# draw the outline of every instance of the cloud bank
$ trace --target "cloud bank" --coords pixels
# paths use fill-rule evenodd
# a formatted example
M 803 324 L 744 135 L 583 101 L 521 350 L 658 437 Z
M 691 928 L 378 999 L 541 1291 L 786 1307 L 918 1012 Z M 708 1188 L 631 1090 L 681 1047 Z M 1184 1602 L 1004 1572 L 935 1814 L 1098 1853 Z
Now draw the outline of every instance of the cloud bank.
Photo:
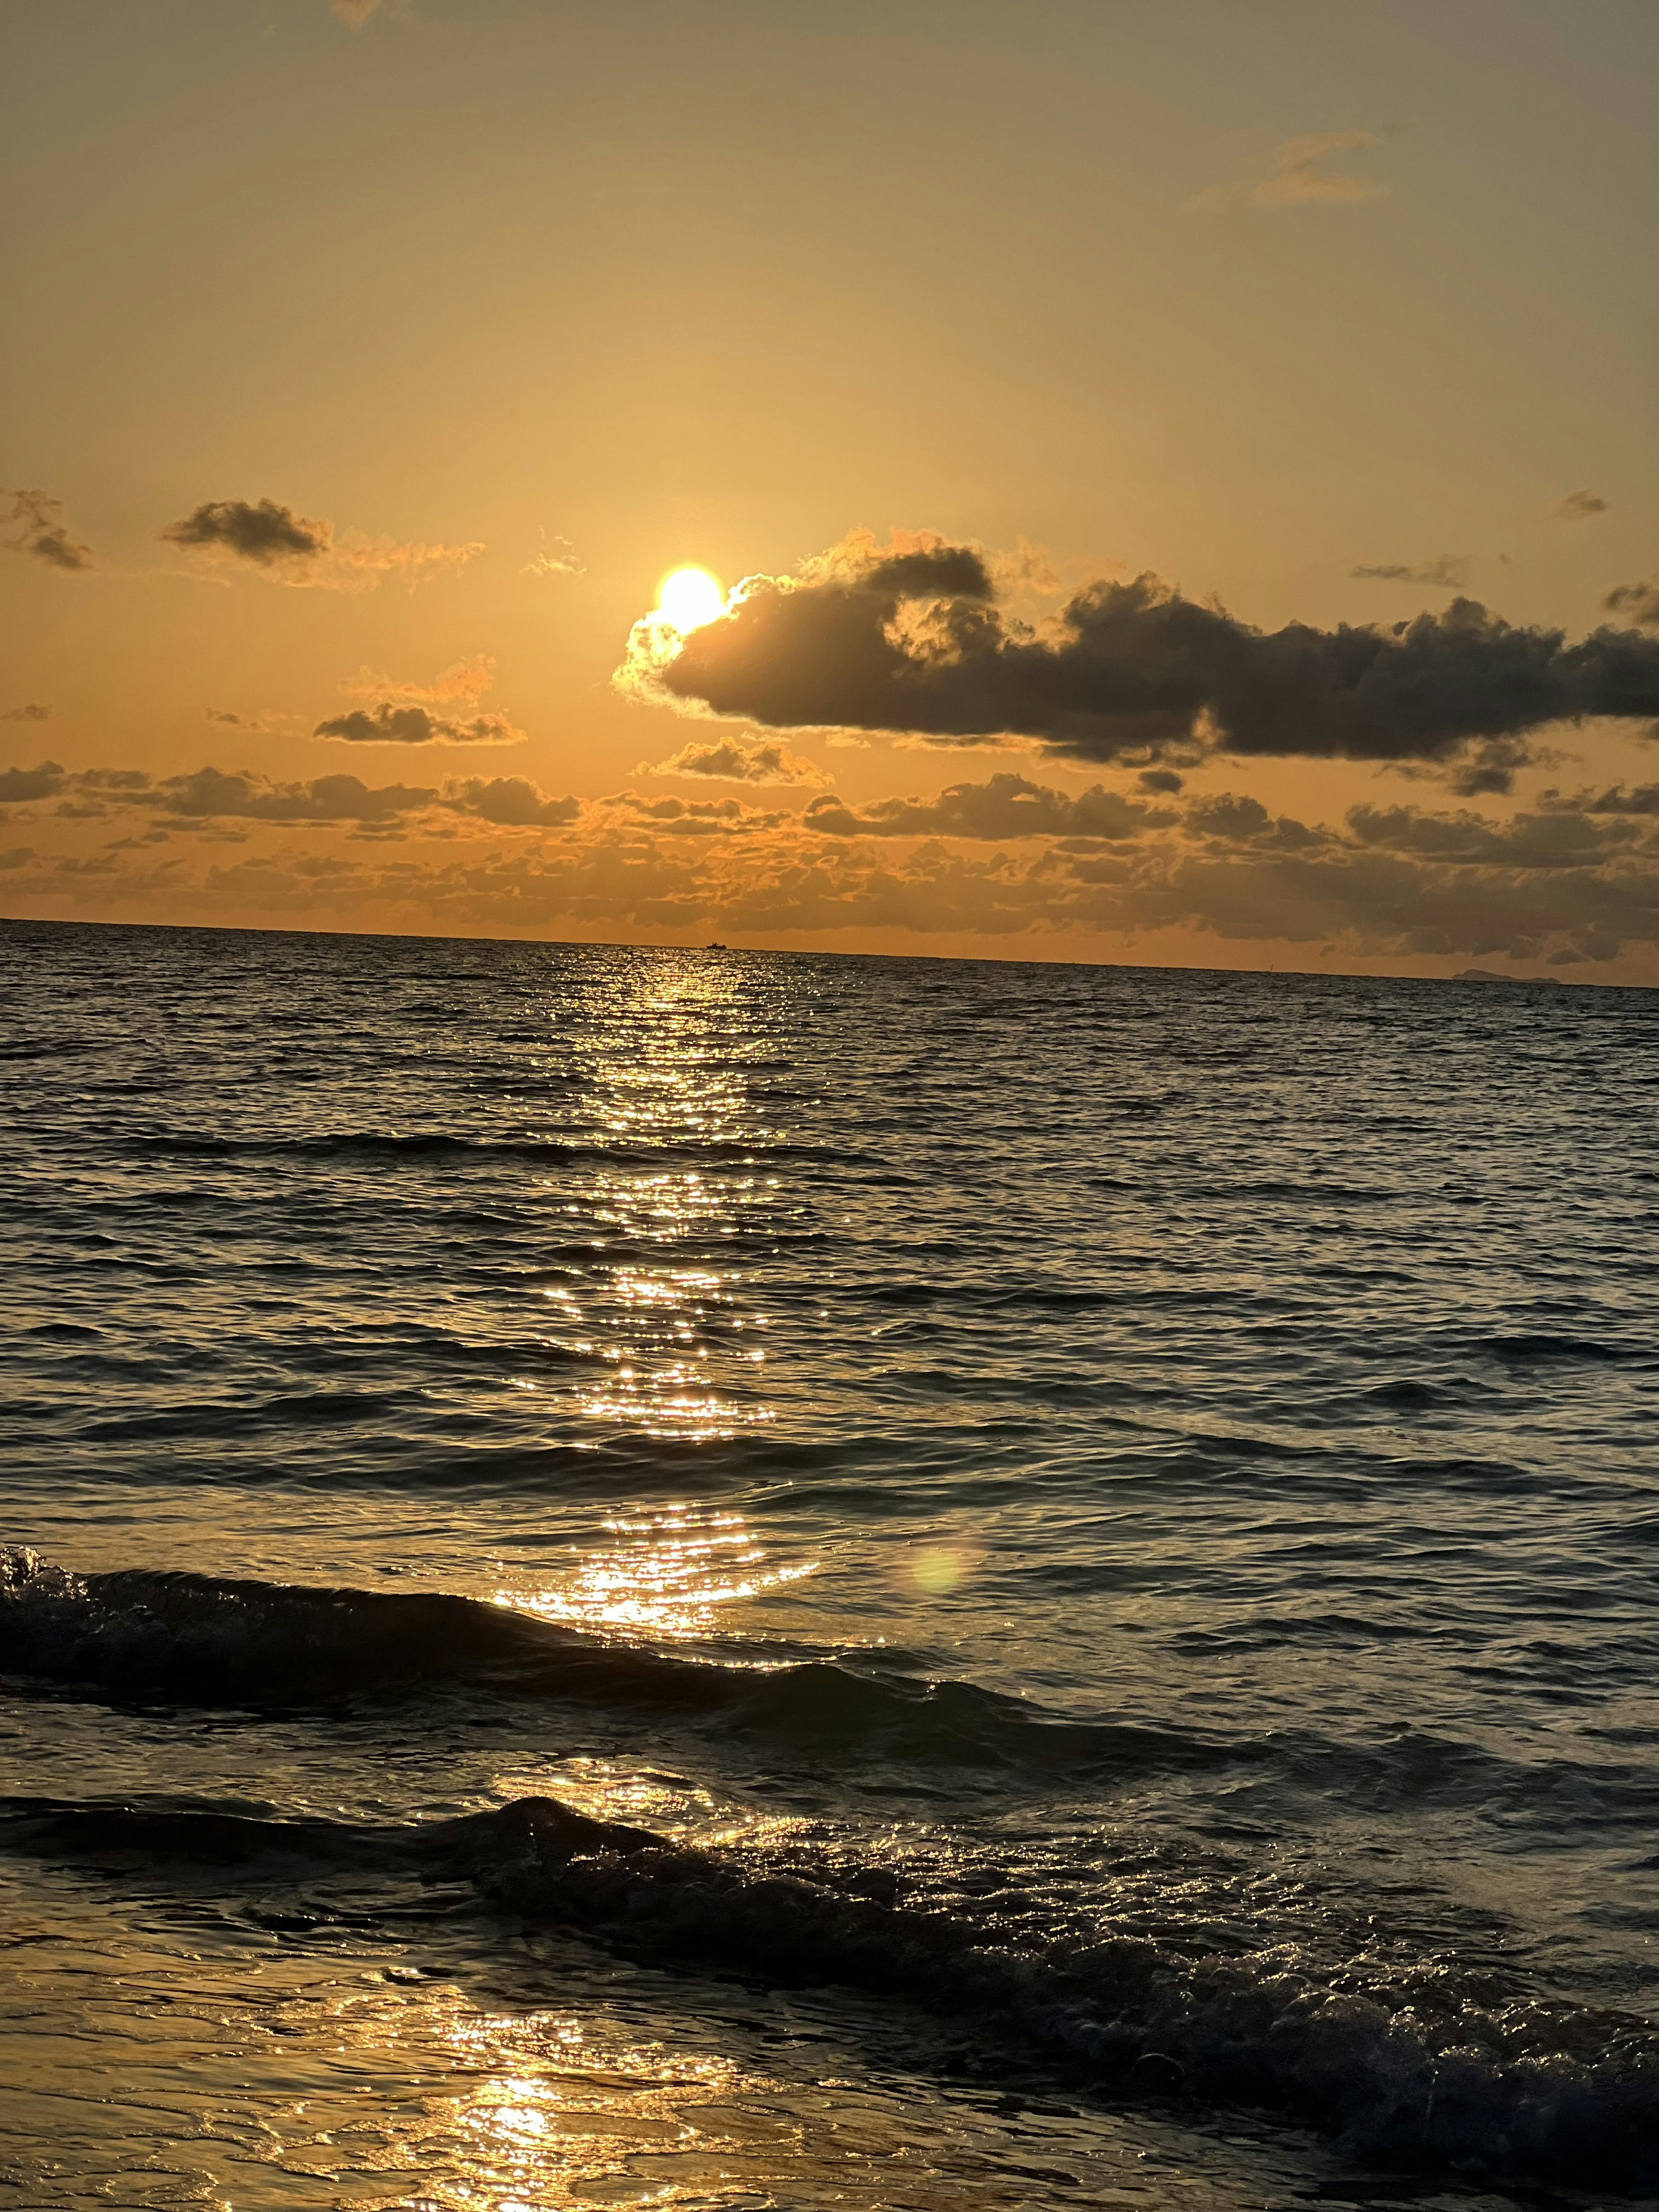
M 1565 971 L 1659 944 L 1659 786 L 1545 794 L 1534 809 L 1498 820 L 1473 811 L 1360 805 L 1334 824 L 1273 814 L 1252 795 L 1225 792 L 1156 805 L 1097 786 L 1074 796 L 1013 775 L 855 810 L 825 794 L 800 813 L 760 809 L 735 796 L 559 798 L 520 776 L 374 787 L 349 774 L 286 783 L 210 768 L 156 781 L 133 769 L 70 772 L 51 761 L 0 774 L 0 803 L 51 833 L 84 840 L 97 820 L 140 826 L 91 854 L 6 845 L 15 896 L 71 911 L 246 916 L 489 933 L 581 932 L 800 936 L 872 929 L 1026 940 L 1035 957 L 1054 935 L 1113 937 L 1123 951 L 1150 932 L 1177 927 L 1238 943 L 1306 945 L 1325 960 L 1347 952 L 1546 963 Z M 228 842 L 246 855 L 228 867 L 211 859 Z
M 1188 764 L 1205 753 L 1447 765 L 1491 743 L 1511 746 L 1546 724 L 1593 716 L 1644 719 L 1659 714 L 1659 642 L 1632 629 L 1602 629 L 1572 644 L 1561 630 L 1512 626 L 1469 599 L 1389 628 L 1292 624 L 1267 634 L 1150 575 L 1088 585 L 1037 629 L 1000 610 L 985 557 L 973 547 L 908 539 L 884 551 L 860 537 L 787 576 L 752 576 L 735 589 L 726 614 L 684 637 L 647 620 L 635 626 L 617 683 L 633 695 L 690 712 L 735 717 L 772 729 L 833 728 L 916 734 L 964 746 L 1024 735 L 1057 755 L 1093 763 Z

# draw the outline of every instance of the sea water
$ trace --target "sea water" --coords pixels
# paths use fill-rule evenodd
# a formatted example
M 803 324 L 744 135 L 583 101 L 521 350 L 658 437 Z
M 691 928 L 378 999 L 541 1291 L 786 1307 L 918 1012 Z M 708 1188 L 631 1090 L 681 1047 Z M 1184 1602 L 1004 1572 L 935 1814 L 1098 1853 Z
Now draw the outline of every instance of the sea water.
M 922 2208 L 1583 2205 L 1659 2189 L 1656 1329 L 1659 994 L 1587 988 L 19 924 L 0 930 L 6 1100 L 4 1474 L 0 1479 L 0 2189 L 21 2206 Z

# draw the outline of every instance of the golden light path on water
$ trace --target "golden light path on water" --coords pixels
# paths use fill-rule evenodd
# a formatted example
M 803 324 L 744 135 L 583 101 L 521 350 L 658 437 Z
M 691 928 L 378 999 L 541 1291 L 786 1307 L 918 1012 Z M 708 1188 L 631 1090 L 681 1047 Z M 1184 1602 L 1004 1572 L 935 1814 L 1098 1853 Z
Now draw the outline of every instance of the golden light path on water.
M 777 1412 L 766 1394 L 768 1316 L 756 1308 L 737 1270 L 710 1262 L 750 1218 L 776 1205 L 781 1178 L 765 1170 L 769 1130 L 757 1121 L 744 1066 L 762 1048 L 739 975 L 723 963 L 681 962 L 630 974 L 617 1001 L 593 1006 L 580 1061 L 592 1122 L 611 1153 L 573 1200 L 560 1182 L 543 1185 L 586 1224 L 596 1247 L 592 1266 L 573 1265 L 539 1296 L 552 1312 L 551 1345 L 580 1358 L 574 1407 L 587 1432 L 709 1445 L 774 1423 Z M 536 1587 L 498 1589 L 497 1601 L 582 1629 L 651 1638 L 704 1638 L 717 1630 L 722 1611 L 812 1574 L 817 1560 L 771 1561 L 739 1510 L 645 1501 L 601 1522 L 603 1541 L 584 1548 L 571 1566 Z M 684 1156 L 718 1147 L 716 1164 L 694 1164 Z

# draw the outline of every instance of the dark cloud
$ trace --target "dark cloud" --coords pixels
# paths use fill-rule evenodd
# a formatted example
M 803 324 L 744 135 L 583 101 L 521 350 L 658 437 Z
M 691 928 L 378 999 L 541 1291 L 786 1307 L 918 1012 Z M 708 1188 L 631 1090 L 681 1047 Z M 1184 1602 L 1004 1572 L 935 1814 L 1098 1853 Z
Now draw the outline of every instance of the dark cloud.
M 13 507 L 8 520 L 18 526 L 17 533 L 3 541 L 7 547 L 69 572 L 88 572 L 94 566 L 89 548 L 72 539 L 62 520 L 63 502 L 40 491 L 19 489 L 12 492 Z
M 1017 775 L 1005 772 L 981 784 L 963 783 L 949 787 L 934 799 L 896 799 L 875 802 L 860 811 L 827 794 L 810 803 L 802 817 L 804 827 L 841 838 L 862 835 L 952 836 L 988 841 L 1040 836 L 1122 841 L 1138 837 L 1151 829 L 1172 825 L 1180 818 L 1173 811 L 1141 805 L 1096 785 L 1076 797 L 1030 781 Z
M 1088 761 L 1190 762 L 1198 745 L 1229 754 L 1449 763 L 1478 741 L 1516 738 L 1551 721 L 1594 715 L 1633 718 L 1659 714 L 1659 643 L 1630 630 L 1601 629 L 1571 645 L 1559 630 L 1512 626 L 1468 599 L 1390 628 L 1341 626 L 1329 632 L 1297 623 L 1265 634 L 1212 605 L 1197 605 L 1151 576 L 1086 586 L 1040 633 L 1005 616 L 994 603 L 988 567 L 973 550 L 939 545 L 921 552 L 820 561 L 797 578 L 753 577 L 739 586 L 730 612 L 681 640 L 647 623 L 636 627 L 620 682 L 635 693 L 777 728 L 836 727 L 921 734 L 970 744 L 1013 734 L 1040 738 L 1055 753 Z
M 51 717 L 53 709 L 50 704 L 27 703 L 0 712 L 0 720 L 29 723 L 43 722 Z
M 351 775 L 328 775 L 301 783 L 279 784 L 246 772 L 227 774 L 209 766 L 190 775 L 171 778 L 155 784 L 144 798 L 147 805 L 185 818 L 236 817 L 274 823 L 383 822 L 435 804 L 440 794 L 434 789 L 398 786 L 370 787 Z
M 1468 811 L 1448 815 L 1426 814 L 1407 805 L 1382 809 L 1361 805 L 1349 811 L 1346 820 L 1351 834 L 1363 845 L 1458 864 L 1536 870 L 1596 866 L 1640 833 L 1624 823 L 1597 823 L 1577 812 L 1522 813 L 1499 823 Z
M 64 787 L 67 775 L 60 764 L 46 760 L 32 769 L 14 769 L 0 771 L 0 804 L 23 803 L 58 795 Z
M 1582 791 L 1567 799 L 1553 790 L 1541 793 L 1538 803 L 1542 810 L 1575 812 L 1592 816 L 1620 816 L 1648 817 L 1659 815 L 1659 784 L 1643 785 L 1627 792 L 1622 784 L 1607 788 L 1598 795 L 1592 791 Z
M 581 811 L 581 802 L 574 797 L 551 798 L 525 778 L 514 776 L 489 779 L 465 779 L 445 784 L 441 802 L 452 810 L 470 813 L 499 826 L 565 825 L 575 820 Z
M 11 871 L 28 865 L 35 857 L 33 848 L 20 846 L 0 850 L 0 871 Z
M 500 713 L 482 713 L 455 719 L 434 714 L 426 707 L 384 700 L 372 708 L 358 708 L 319 722 L 313 733 L 317 737 L 360 743 L 414 744 L 507 744 L 523 742 L 526 734 Z
M 1138 788 L 1151 794 L 1172 794 L 1183 790 L 1185 779 L 1179 774 L 1164 767 L 1144 770 L 1137 778 Z
M 333 534 L 331 524 L 295 515 L 291 509 L 265 498 L 256 502 L 230 499 L 205 502 L 160 533 L 166 540 L 183 547 L 222 549 L 264 567 L 284 561 L 309 560 L 329 551 Z
M 1605 610 L 1644 627 L 1659 628 L 1659 574 L 1613 588 L 1607 594 L 1602 603 Z
M 1609 501 L 1589 489 L 1578 489 L 1567 495 L 1553 512 L 1553 519 L 1572 521 L 1587 520 L 1608 510 Z
M 1290 817 L 1273 817 L 1259 801 L 1249 796 L 1222 793 L 1193 801 L 1182 817 L 1188 834 L 1226 845 L 1248 846 L 1287 851 L 1300 851 L 1332 842 L 1331 831 L 1310 827 Z
M 1461 590 L 1467 581 L 1471 564 L 1468 556 L 1446 554 L 1416 564 L 1365 564 L 1354 567 L 1349 574 L 1356 579 L 1393 581 L 1441 589 Z

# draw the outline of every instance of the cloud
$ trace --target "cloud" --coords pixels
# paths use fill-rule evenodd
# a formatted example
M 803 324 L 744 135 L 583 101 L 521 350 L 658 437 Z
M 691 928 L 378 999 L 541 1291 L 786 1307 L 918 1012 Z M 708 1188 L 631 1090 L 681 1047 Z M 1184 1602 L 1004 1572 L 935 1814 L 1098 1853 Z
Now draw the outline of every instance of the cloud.
M 1659 629 L 1659 575 L 1612 588 L 1602 601 L 1604 610 L 1644 627 Z
M 1361 564 L 1349 571 L 1353 578 L 1406 583 L 1435 588 L 1461 590 L 1467 581 L 1471 562 L 1468 556 L 1446 554 L 1416 564 Z
M 1589 489 L 1578 489 L 1567 495 L 1553 512 L 1551 519 L 1569 521 L 1584 520 L 1607 511 L 1610 504 L 1606 499 Z
M 221 549 L 266 568 L 280 561 L 310 558 L 328 552 L 334 537 L 331 523 L 295 515 L 292 510 L 267 498 L 254 503 L 233 499 L 205 502 L 160 533 L 166 540 L 182 547 Z
M 1621 783 L 1596 794 L 1591 790 L 1582 791 L 1567 799 L 1552 789 L 1540 793 L 1537 803 L 1541 810 L 1572 811 L 1592 816 L 1609 815 L 1638 817 L 1659 817 L 1659 784 L 1643 785 L 1627 792 Z
M 282 782 L 247 770 L 227 773 L 211 766 L 161 780 L 138 769 L 92 769 L 72 775 L 49 760 L 33 769 L 0 771 L 0 805 L 70 795 L 74 804 L 59 806 L 59 812 L 96 817 L 117 807 L 136 808 L 189 822 L 238 819 L 282 824 L 386 823 L 428 811 L 467 815 L 501 827 L 564 826 L 580 817 L 582 803 L 574 797 L 554 798 L 523 777 L 452 779 L 437 787 L 369 786 L 352 774 L 335 774 L 306 781 Z
M 1265 210 L 1312 204 L 1347 204 L 1375 198 L 1387 190 L 1382 184 L 1330 166 L 1343 155 L 1377 144 L 1378 134 L 1365 130 L 1310 134 L 1287 140 L 1274 149 L 1262 172 L 1252 179 L 1212 187 L 1198 195 L 1191 205 L 1202 211 L 1218 211 L 1243 205 Z
M 710 743 L 690 741 L 672 756 L 657 763 L 642 763 L 635 773 L 662 777 L 677 776 L 766 786 L 822 787 L 831 780 L 813 763 L 776 740 L 745 744 L 734 738 Z
M 1633 825 L 1620 821 L 1599 823 L 1577 812 L 1522 813 L 1502 823 L 1474 813 L 1428 814 L 1407 805 L 1382 809 L 1362 805 L 1349 810 L 1346 823 L 1360 844 L 1465 865 L 1534 870 L 1595 866 L 1639 834 Z
M 48 759 L 32 769 L 12 769 L 0 771 L 0 805 L 23 803 L 57 795 L 64 787 L 67 774 L 59 764 Z
M 506 715 L 497 713 L 477 714 L 459 720 L 435 715 L 423 706 L 382 701 L 374 710 L 357 709 L 318 722 L 313 735 L 356 743 L 502 745 L 525 742 L 527 732 L 514 726 Z
M 552 798 L 522 776 L 466 780 L 450 781 L 442 787 L 441 804 L 454 811 L 468 813 L 500 826 L 561 826 L 574 822 L 581 811 L 581 802 L 574 797 Z
M 12 871 L 28 865 L 36 857 L 33 848 L 19 846 L 0 850 L 0 871 Z
M 457 570 L 485 550 L 481 543 L 452 546 L 369 538 L 356 531 L 337 536 L 331 521 L 299 515 L 285 506 L 264 497 L 256 502 L 231 499 L 206 501 L 160 533 L 165 540 L 183 548 L 224 555 L 251 564 L 275 581 L 293 586 L 353 592 L 374 588 L 386 574 L 400 575 L 411 589 L 436 573 Z
M 539 576 L 574 576 L 586 574 L 571 541 L 562 537 L 556 537 L 543 546 L 521 569 L 520 574 Z
M 50 719 L 52 710 L 51 704 L 28 703 L 17 706 L 0 713 L 0 720 L 24 723 L 39 723 Z
M 186 818 L 236 817 L 273 823 L 384 822 L 436 804 L 439 793 L 434 789 L 397 785 L 370 788 L 352 775 L 329 775 L 305 782 L 279 783 L 245 771 L 228 774 L 208 766 L 193 773 L 160 781 L 142 794 L 143 804 L 150 809 Z
M 20 896 L 56 901 L 62 910 L 215 920 L 285 917 L 459 934 L 763 934 L 787 939 L 869 930 L 1021 941 L 1037 957 L 1056 934 L 1130 951 L 1145 933 L 1179 927 L 1232 943 L 1309 945 L 1323 963 L 1352 954 L 1575 963 L 1609 960 L 1624 947 L 1659 948 L 1659 792 L 1557 800 L 1504 821 L 1475 811 L 1363 805 L 1334 826 L 1274 816 L 1249 793 L 1212 793 L 1146 822 L 1112 818 L 1127 836 L 1065 836 L 1097 794 L 1066 795 L 1012 778 L 895 805 L 921 817 L 863 809 L 846 835 L 728 797 L 688 799 L 628 792 L 583 805 L 513 777 L 374 788 L 349 775 L 290 784 L 210 769 L 153 784 L 140 770 L 111 769 L 70 776 L 45 763 L 52 795 L 100 799 L 163 827 L 115 838 L 101 853 L 28 854 L 9 878 Z M 1004 838 L 984 836 L 997 806 L 1012 823 Z M 240 841 L 242 851 L 222 865 L 214 851 Z M 351 840 L 319 851 L 321 836 Z
M 72 539 L 62 521 L 63 502 L 40 491 L 18 489 L 12 493 L 13 507 L 8 520 L 18 526 L 17 534 L 4 540 L 5 546 L 68 572 L 87 572 L 94 566 L 89 548 Z
M 378 9 L 382 0 L 331 0 L 332 10 L 338 19 L 354 29 L 361 29 Z
M 1298 622 L 1267 634 L 1211 605 L 1192 602 L 1152 575 L 1086 586 L 1037 629 L 1004 616 L 979 550 L 934 540 L 884 551 L 860 538 L 786 577 L 751 576 L 734 590 L 727 614 L 683 637 L 647 619 L 635 626 L 617 683 L 633 696 L 695 714 L 738 717 L 770 729 L 844 728 L 912 733 L 965 745 L 1018 735 L 1040 739 L 1053 754 L 1085 761 L 1187 766 L 1206 753 L 1449 763 L 1484 740 L 1516 738 L 1549 722 L 1594 715 L 1632 719 L 1659 714 L 1659 641 L 1607 628 L 1570 645 L 1562 631 L 1510 625 L 1466 598 L 1407 623 L 1321 630 Z
M 1095 784 L 1076 798 L 1005 772 L 982 784 L 963 783 L 950 786 L 934 799 L 895 799 L 874 803 L 859 813 L 840 799 L 826 796 L 812 801 L 801 818 L 805 828 L 837 837 L 866 835 L 888 836 L 942 836 L 988 841 L 1041 836 L 1121 841 L 1138 837 L 1150 829 L 1170 826 L 1180 818 L 1173 811 L 1146 806 Z
M 480 653 L 456 661 L 426 684 L 397 681 L 362 666 L 356 678 L 341 685 L 345 696 L 377 702 L 412 702 L 440 706 L 475 705 L 493 688 L 496 663 L 492 656 Z

